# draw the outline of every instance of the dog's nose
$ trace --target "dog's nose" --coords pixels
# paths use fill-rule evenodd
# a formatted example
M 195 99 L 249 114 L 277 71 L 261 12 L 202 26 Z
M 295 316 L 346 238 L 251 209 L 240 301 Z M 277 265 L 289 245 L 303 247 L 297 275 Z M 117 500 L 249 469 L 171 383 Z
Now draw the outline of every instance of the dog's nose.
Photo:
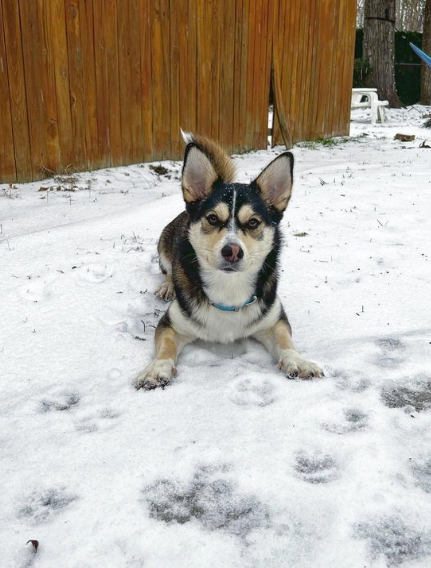
M 231 244 L 226 245 L 222 248 L 221 253 L 224 258 L 231 263 L 235 263 L 242 259 L 244 255 L 243 251 L 239 245 L 231 243 Z

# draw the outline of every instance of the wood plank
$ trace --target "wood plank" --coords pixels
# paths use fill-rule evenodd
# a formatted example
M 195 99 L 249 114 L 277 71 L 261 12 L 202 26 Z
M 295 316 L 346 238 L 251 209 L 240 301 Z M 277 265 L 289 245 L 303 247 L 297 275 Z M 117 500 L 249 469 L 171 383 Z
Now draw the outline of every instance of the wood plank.
M 179 44 L 179 122 L 180 128 L 184 131 L 188 131 L 187 120 L 188 96 L 188 69 L 187 56 L 188 34 L 188 4 L 187 0 L 180 0 L 178 3 L 178 24 L 179 34 L 178 38 Z M 182 155 L 183 144 L 181 139 L 179 149 Z
M 197 90 L 196 86 L 197 68 L 197 0 L 188 0 L 188 39 L 187 64 L 189 75 L 188 83 L 189 87 L 189 103 L 187 119 L 187 129 L 193 132 L 197 132 Z
M 300 50 L 301 52 L 300 37 L 301 27 L 300 25 L 302 9 L 302 2 L 296 1 L 292 10 L 291 31 L 293 34 L 289 43 L 291 58 L 291 70 L 288 76 L 291 78 L 290 87 L 284 94 L 286 96 L 287 104 L 286 104 L 292 130 L 292 139 L 294 143 L 299 139 L 298 136 L 299 122 L 297 102 L 298 78 L 298 68 L 300 60 Z
M 9 183 L 16 180 L 16 175 L 13 134 L 12 126 L 11 107 L 10 95 L 5 40 L 5 33 L 3 25 L 4 20 L 2 4 L 0 0 L 0 183 Z
M 49 12 L 48 14 L 45 0 L 37 0 L 37 5 L 39 34 L 41 49 L 39 50 L 40 64 L 39 68 L 40 70 L 42 94 L 42 104 L 44 108 L 45 122 L 41 128 L 45 141 L 46 147 L 45 162 L 44 166 L 49 171 L 58 171 L 61 167 L 61 152 L 58 128 L 58 119 L 56 93 L 55 72 L 52 39 L 49 26 Z
M 255 79 L 254 74 L 255 40 L 254 42 L 256 30 L 256 3 L 254 0 L 250 0 L 249 25 L 248 29 L 247 64 L 246 97 L 246 121 L 244 145 L 247 150 L 253 149 L 253 92 Z
M 348 135 L 350 131 L 350 118 L 351 96 L 351 91 L 353 82 L 354 51 L 356 35 L 356 10 L 357 8 L 355 0 L 344 0 L 347 5 L 347 12 L 345 24 L 345 36 L 343 48 L 344 61 L 341 62 L 343 69 L 342 88 L 342 94 L 339 111 L 340 111 L 339 132 L 340 135 Z
M 326 28 L 326 38 L 328 55 L 326 61 L 326 71 L 325 78 L 326 94 L 324 112 L 324 124 L 323 137 L 326 138 L 332 136 L 332 120 L 335 89 L 334 78 L 335 68 L 338 63 L 338 55 L 335 50 L 336 36 L 337 8 L 338 0 L 329 4 L 328 5 L 328 18 Z
M 85 63 L 83 66 L 83 83 L 85 103 L 84 108 L 84 115 L 86 158 L 87 167 L 90 169 L 101 167 L 98 139 L 97 102 L 95 59 L 94 30 L 93 5 L 93 0 L 81 0 L 77 3 L 79 4 L 82 58 Z
M 297 140 L 303 140 L 305 133 L 304 115 L 305 83 L 305 78 L 307 71 L 306 65 L 308 49 L 308 40 L 310 25 L 310 16 L 312 0 L 306 0 L 303 4 L 299 16 L 298 26 L 299 26 L 298 56 L 297 61 L 297 78 L 293 104 L 296 110 L 297 136 Z
M 112 52 L 115 58 L 115 44 L 118 44 L 118 70 L 116 74 L 114 64 L 109 69 L 110 83 L 114 85 L 115 90 L 117 87 L 117 77 L 121 77 L 118 83 L 119 90 L 120 112 L 120 134 L 121 144 L 122 164 L 125 165 L 132 163 L 133 146 L 132 137 L 132 93 L 130 39 L 130 25 L 128 3 L 123 0 L 119 0 L 116 4 L 117 18 L 117 32 L 112 24 L 111 30 L 112 38 Z M 117 43 L 114 39 L 116 32 L 117 34 Z
M 66 18 L 67 44 L 69 71 L 70 99 L 70 105 L 73 140 L 73 151 L 72 158 L 77 167 L 82 168 L 86 162 L 85 110 L 86 103 L 84 89 L 83 64 L 81 42 L 79 7 L 79 0 L 66 0 Z
M 258 135 L 258 110 L 261 96 L 262 74 L 261 64 L 264 44 L 264 39 L 262 36 L 262 29 L 263 25 L 262 20 L 262 0 L 255 0 L 256 8 L 254 39 L 253 77 L 252 102 L 251 140 L 251 142 L 253 149 L 258 147 L 257 139 Z
M 332 52 L 332 63 L 333 67 L 331 85 L 333 90 L 333 94 L 328 115 L 328 124 L 331 135 L 338 135 L 339 131 L 340 106 L 342 94 L 342 87 L 341 83 L 342 77 L 342 61 L 343 56 L 341 52 L 344 46 L 344 38 L 343 29 L 345 24 L 346 10 L 346 3 L 342 0 L 337 0 L 335 4 L 334 25 L 334 40 Z
M 151 48 L 152 60 L 153 111 L 153 158 L 161 160 L 168 158 L 170 149 L 170 88 L 169 65 L 169 34 L 166 35 L 166 27 L 169 31 L 169 15 L 167 11 L 168 6 L 166 0 L 155 0 L 151 3 L 154 10 L 153 14 L 152 33 L 152 44 Z
M 197 1 L 197 6 L 197 99 L 197 129 L 199 133 L 207 136 L 211 136 L 211 79 L 210 75 L 211 71 L 210 63 L 211 65 L 210 47 L 208 39 L 209 31 L 207 28 L 208 8 L 208 2 Z
M 11 106 L 11 113 L 14 143 L 16 168 L 18 181 L 28 181 L 32 179 L 31 155 L 25 82 L 23 53 L 19 10 L 19 6 L 16 0 L 2 0 L 4 23 L 6 53 Z
M 45 126 L 47 122 L 44 108 L 42 102 L 42 89 L 39 54 L 41 53 L 37 7 L 36 2 L 27 2 L 19 0 L 22 35 L 25 79 L 31 153 L 32 173 L 32 179 L 39 179 L 43 176 L 44 169 L 46 166 L 46 142 L 44 134 Z
M 111 162 L 110 140 L 109 133 L 109 94 L 107 57 L 106 52 L 106 32 L 105 28 L 106 10 L 106 2 L 98 2 L 97 0 L 93 2 L 94 39 L 95 57 L 96 100 L 98 143 L 98 159 L 100 167 L 108 167 Z
M 319 0 L 316 5 L 313 33 L 314 38 L 313 55 L 313 64 L 311 76 L 312 81 L 311 86 L 311 93 L 309 107 L 309 111 L 310 139 L 316 139 L 319 135 L 319 130 L 317 124 L 317 117 L 319 101 L 319 79 L 320 73 L 322 52 L 321 48 L 320 31 L 322 17 L 323 3 Z
M 47 32 L 52 39 L 52 50 L 55 75 L 56 102 L 58 118 L 58 125 L 61 155 L 60 169 L 64 170 L 76 167 L 73 154 L 73 132 L 71 114 L 71 106 L 69 84 L 70 80 L 69 75 L 67 45 L 66 24 L 65 9 L 63 0 L 53 0 L 47 4 L 48 27 Z
M 212 19 L 211 28 L 211 41 L 210 45 L 211 65 L 210 78 L 211 84 L 210 88 L 211 92 L 211 137 L 216 140 L 219 140 L 220 96 L 220 55 L 221 43 L 224 30 L 222 32 L 222 25 L 223 3 L 216 0 L 211 0 L 211 11 L 208 16 Z
M 169 20 L 170 27 L 169 31 L 170 35 L 170 144 L 170 157 L 177 160 L 180 156 L 182 147 L 180 140 L 180 123 L 179 84 L 179 67 L 180 63 L 179 44 L 179 7 L 178 3 L 171 2 L 169 6 L 170 15 Z
M 230 105 L 228 112 L 229 121 L 228 124 L 228 143 L 229 153 L 232 153 L 233 149 L 233 118 L 234 114 L 233 110 L 234 104 L 234 78 L 236 70 L 234 66 L 235 56 L 235 24 L 236 0 L 233 0 L 228 3 L 228 13 L 229 23 L 227 33 L 227 39 L 229 46 L 229 55 L 228 60 L 229 64 L 227 77 L 228 81 L 228 98 Z
M 151 11 L 150 4 L 151 0 L 140 0 L 140 17 L 141 39 L 141 81 L 142 103 L 143 148 L 143 159 L 151 162 L 153 154 L 153 117 L 152 108 L 153 104 L 152 99 L 152 74 L 151 51 Z
M 238 123 L 238 136 L 239 152 L 247 150 L 246 139 L 247 117 L 246 100 L 247 102 L 247 87 L 248 65 L 249 56 L 248 55 L 248 49 L 249 43 L 248 39 L 249 31 L 249 24 L 250 0 L 243 0 L 242 21 L 241 48 L 241 61 L 240 82 L 241 86 L 240 93 L 239 116 Z
M 141 38 L 142 36 L 140 26 L 140 0 L 130 0 L 129 9 L 130 33 L 130 55 L 131 77 L 131 96 L 132 118 L 131 130 L 132 132 L 132 163 L 138 163 L 143 161 L 143 133 L 142 116 L 141 61 Z
M 243 0 L 236 0 L 235 13 L 235 40 L 234 63 L 234 81 L 233 104 L 233 129 L 232 150 L 235 152 L 239 152 L 241 147 L 239 125 L 241 110 L 240 106 L 241 102 L 241 91 L 244 87 L 241 83 L 241 67 L 242 45 L 242 39 L 243 23 L 242 19 L 243 7 Z
M 272 61 L 273 41 L 275 18 L 275 14 L 276 0 L 269 0 L 266 7 L 267 12 L 266 41 L 266 50 L 264 54 L 263 81 L 263 89 L 261 109 L 261 114 L 259 118 L 260 134 L 258 141 L 258 148 L 267 148 L 268 144 L 268 121 L 269 105 L 270 87 L 272 79 L 271 70 Z
M 108 90 L 108 115 L 109 119 L 108 142 L 108 148 L 110 155 L 110 165 L 117 166 L 127 162 L 130 155 L 130 126 L 123 127 L 121 112 L 122 110 L 121 102 L 120 85 L 123 81 L 123 78 L 120 84 L 119 64 L 118 41 L 118 5 L 124 5 L 124 0 L 106 0 L 105 27 L 105 57 L 104 64 L 106 65 Z M 124 151 L 123 142 L 127 138 L 127 149 Z
M 271 63 L 272 41 L 273 20 L 274 0 L 269 0 L 263 3 L 263 8 L 264 12 L 263 19 L 264 24 L 263 33 L 264 44 L 263 47 L 261 67 L 261 97 L 258 114 L 257 136 L 256 140 L 257 148 L 267 148 L 268 144 L 267 127 L 268 129 L 269 96 L 271 77 Z
M 302 139 L 306 140 L 310 139 L 310 124 L 309 120 L 310 102 L 312 87 L 313 65 L 314 64 L 313 57 L 315 47 L 313 30 L 314 28 L 315 20 L 316 2 L 319 0 L 311 0 L 310 5 L 310 9 L 308 23 L 308 29 L 307 34 L 308 38 L 307 43 L 307 54 L 305 68 L 304 86 L 303 109 L 303 122 Z
M 321 21 L 319 39 L 320 37 L 320 43 L 321 59 L 322 63 L 319 70 L 319 96 L 317 114 L 317 134 L 319 138 L 326 136 L 326 108 L 327 98 L 329 94 L 328 74 L 327 65 L 330 55 L 329 31 L 331 27 L 330 4 L 333 0 L 322 0 L 322 6 Z

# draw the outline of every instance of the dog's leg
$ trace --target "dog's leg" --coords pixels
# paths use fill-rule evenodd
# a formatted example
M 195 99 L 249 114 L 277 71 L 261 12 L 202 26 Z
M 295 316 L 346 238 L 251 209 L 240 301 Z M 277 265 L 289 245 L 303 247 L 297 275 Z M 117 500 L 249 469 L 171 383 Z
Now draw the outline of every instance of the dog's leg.
M 175 296 L 174 285 L 172 280 L 172 276 L 170 274 L 166 274 L 165 279 L 159 286 L 155 291 L 155 295 L 162 299 L 166 301 L 171 301 Z
M 155 295 L 164 300 L 169 301 L 173 299 L 175 295 L 174 286 L 172 278 L 172 265 L 170 261 L 167 257 L 163 252 L 159 250 L 159 264 L 162 271 L 165 276 L 165 280 L 164 280 L 155 291 Z
M 300 356 L 296 351 L 292 342 L 290 326 L 286 320 L 280 319 L 274 326 L 255 334 L 254 337 L 265 346 L 268 351 L 279 361 L 279 366 L 289 378 L 298 377 L 305 379 L 324 375 L 318 366 Z
M 142 388 L 148 390 L 158 387 L 165 387 L 176 373 L 175 365 L 180 352 L 184 346 L 193 340 L 176 333 L 171 324 L 167 311 L 158 324 L 155 334 L 155 349 L 156 355 L 154 359 L 135 380 L 135 387 L 138 389 Z

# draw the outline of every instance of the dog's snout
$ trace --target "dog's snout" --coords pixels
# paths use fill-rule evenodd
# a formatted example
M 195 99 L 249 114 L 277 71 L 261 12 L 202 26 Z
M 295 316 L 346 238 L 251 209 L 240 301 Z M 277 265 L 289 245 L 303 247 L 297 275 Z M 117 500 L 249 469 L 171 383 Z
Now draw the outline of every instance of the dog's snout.
M 231 243 L 226 245 L 222 248 L 221 253 L 225 260 L 229 261 L 229 262 L 233 263 L 237 262 L 243 258 L 244 253 L 240 246 L 236 244 Z

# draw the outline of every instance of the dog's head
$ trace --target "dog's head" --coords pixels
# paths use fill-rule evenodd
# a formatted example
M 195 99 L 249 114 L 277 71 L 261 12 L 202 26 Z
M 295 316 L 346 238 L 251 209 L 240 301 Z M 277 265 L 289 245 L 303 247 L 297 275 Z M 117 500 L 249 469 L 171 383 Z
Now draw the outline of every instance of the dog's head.
M 251 184 L 233 183 L 235 171 L 233 162 L 217 144 L 203 137 L 193 137 L 186 147 L 182 176 L 183 195 L 191 221 L 189 239 L 196 253 L 202 268 L 208 270 L 219 270 L 227 273 L 242 272 L 255 273 L 260 270 L 265 259 L 273 247 L 277 226 L 281 219 L 291 196 L 294 160 L 292 153 L 286 152 L 276 157 Z

